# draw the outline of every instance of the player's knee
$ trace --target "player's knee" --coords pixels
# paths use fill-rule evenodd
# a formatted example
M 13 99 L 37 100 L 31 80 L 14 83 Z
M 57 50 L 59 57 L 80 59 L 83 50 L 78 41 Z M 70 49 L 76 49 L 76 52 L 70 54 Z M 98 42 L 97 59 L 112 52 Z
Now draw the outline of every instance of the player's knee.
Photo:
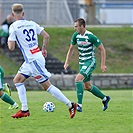
M 84 84 L 84 88 L 87 90 L 90 90 L 92 86 L 91 84 Z
M 14 84 L 18 83 L 22 83 L 21 79 L 17 78 L 14 78 L 13 81 Z
M 83 75 L 79 74 L 78 74 L 75 79 L 75 82 L 82 82 L 84 78 Z
M 75 82 L 81 82 L 82 80 L 75 78 Z
M 47 91 L 50 86 L 51 86 L 51 82 L 48 80 L 42 83 L 41 84 L 43 88 L 43 90 Z

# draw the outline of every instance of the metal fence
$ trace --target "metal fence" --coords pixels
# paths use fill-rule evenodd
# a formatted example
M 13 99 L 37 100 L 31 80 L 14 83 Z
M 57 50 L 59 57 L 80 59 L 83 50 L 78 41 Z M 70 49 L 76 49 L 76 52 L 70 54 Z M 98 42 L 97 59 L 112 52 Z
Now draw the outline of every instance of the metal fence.
M 7 14 L 10 14 L 11 12 L 11 5 L 17 1 L 17 3 L 21 3 L 24 5 L 25 15 L 25 19 L 36 21 L 37 23 L 47 25 L 71 25 L 73 24 L 73 20 L 77 18 L 78 16 L 78 5 L 77 0 L 70 1 L 70 0 L 66 1 L 68 0 L 27 0 L 29 1 L 23 0 L 0 0 L 0 22 L 1 22 L 6 18 Z
M 53 25 L 57 26 L 64 25 L 72 26 L 75 19 L 79 17 L 82 17 L 80 13 L 82 12 L 83 18 L 85 15 L 87 24 L 129 24 L 129 25 L 133 24 L 133 4 L 132 0 L 126 1 L 118 0 L 120 1 L 96 0 L 92 0 L 92 4 L 90 5 L 83 5 L 79 3 L 79 0 L 0 0 L 0 23 L 6 18 L 7 14 L 11 14 L 11 5 L 14 3 L 21 3 L 24 5 L 25 13 L 25 19 L 36 21 L 38 23 L 44 25 Z

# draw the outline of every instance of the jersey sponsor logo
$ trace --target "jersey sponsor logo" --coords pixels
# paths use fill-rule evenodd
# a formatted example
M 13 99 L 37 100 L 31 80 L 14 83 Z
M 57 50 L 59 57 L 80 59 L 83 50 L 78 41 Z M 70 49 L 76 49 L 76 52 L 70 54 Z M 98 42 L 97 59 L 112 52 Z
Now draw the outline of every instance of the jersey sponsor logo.
M 35 42 L 32 43 L 28 44 L 29 48 L 31 48 L 35 46 L 36 45 L 38 44 Z
M 33 54 L 34 54 L 38 52 L 40 52 L 40 48 L 38 47 L 36 48 L 35 48 L 29 51 L 32 53 Z
M 77 44 L 82 45 L 84 45 L 88 43 L 84 41 L 83 41 L 77 41 Z
M 88 40 L 84 38 L 80 39 L 77 39 L 77 44 L 82 45 L 86 45 L 88 42 Z
M 88 43 L 86 42 L 80 42 L 80 44 L 84 44 L 83 45 Z
M 33 77 L 36 79 L 39 79 L 43 77 L 40 75 L 38 75 Z

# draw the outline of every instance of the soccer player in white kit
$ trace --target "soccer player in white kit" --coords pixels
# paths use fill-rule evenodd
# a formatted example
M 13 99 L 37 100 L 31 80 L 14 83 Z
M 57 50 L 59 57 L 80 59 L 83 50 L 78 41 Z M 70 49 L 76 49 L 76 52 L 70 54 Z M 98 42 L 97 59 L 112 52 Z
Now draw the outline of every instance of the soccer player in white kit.
M 26 89 L 24 83 L 25 80 L 30 77 L 33 77 L 42 85 L 43 89 L 52 94 L 55 98 L 64 103 L 68 106 L 70 114 L 70 118 L 72 118 L 75 116 L 77 104 L 73 102 L 72 102 L 56 87 L 50 83 L 49 79 L 51 75 L 47 70 L 45 67 L 45 58 L 43 58 L 47 56 L 46 46 L 48 45 L 49 40 L 49 36 L 47 32 L 45 31 L 43 27 L 41 27 L 36 23 L 32 21 L 25 20 L 23 17 L 24 17 L 24 12 L 23 5 L 21 4 L 13 4 L 12 7 L 12 14 L 15 20 L 16 20 L 10 27 L 9 32 L 10 34 L 8 40 L 8 46 L 10 50 L 14 50 L 15 48 L 15 44 L 16 42 L 21 51 L 23 55 L 25 61 L 24 62 L 21 66 L 13 80 L 14 83 L 18 92 L 18 94 L 20 101 L 22 105 L 21 110 L 17 112 L 18 113 L 12 115 L 13 118 L 18 118 L 30 116 L 30 113 L 28 107 L 26 93 Z M 38 39 L 37 35 L 41 35 L 45 41 L 43 41 L 42 52 L 38 46 Z

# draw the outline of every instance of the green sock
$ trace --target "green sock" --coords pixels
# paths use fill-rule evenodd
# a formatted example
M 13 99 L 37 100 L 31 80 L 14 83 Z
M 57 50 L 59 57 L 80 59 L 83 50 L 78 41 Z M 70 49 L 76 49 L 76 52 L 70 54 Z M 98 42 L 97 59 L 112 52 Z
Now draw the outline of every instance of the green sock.
M 9 105 L 13 105 L 15 103 L 11 98 L 10 96 L 9 96 L 5 93 L 4 92 L 0 98 L 5 102 L 11 104 Z
M 76 87 L 77 95 L 78 100 L 78 104 L 82 104 L 83 95 L 84 91 L 84 87 L 82 82 L 77 82 L 75 83 Z
M 97 97 L 101 98 L 102 100 L 105 96 L 97 87 L 93 85 L 90 91 L 91 93 Z

